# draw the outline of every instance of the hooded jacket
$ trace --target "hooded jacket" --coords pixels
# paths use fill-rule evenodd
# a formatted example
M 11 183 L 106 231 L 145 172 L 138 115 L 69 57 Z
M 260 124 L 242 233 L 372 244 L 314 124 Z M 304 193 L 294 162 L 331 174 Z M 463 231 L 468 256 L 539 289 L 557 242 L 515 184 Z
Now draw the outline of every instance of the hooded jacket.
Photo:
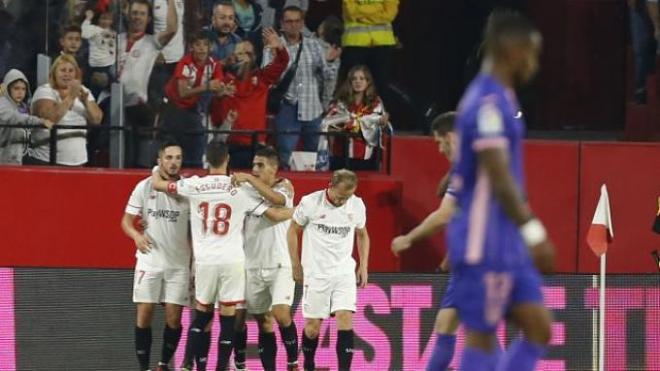
M 5 76 L 3 82 L 3 93 L 0 97 L 0 124 L 11 125 L 20 125 L 39 126 L 43 124 L 43 120 L 39 117 L 24 113 L 19 112 L 19 106 L 10 96 L 10 85 L 19 80 L 25 82 L 27 89 L 26 100 L 21 104 L 27 104 L 31 96 L 29 82 L 23 73 L 16 69 L 11 69 Z M 22 128 L 11 128 L 0 126 L 0 164 L 22 164 L 22 158 L 26 151 L 28 140 L 28 129 Z

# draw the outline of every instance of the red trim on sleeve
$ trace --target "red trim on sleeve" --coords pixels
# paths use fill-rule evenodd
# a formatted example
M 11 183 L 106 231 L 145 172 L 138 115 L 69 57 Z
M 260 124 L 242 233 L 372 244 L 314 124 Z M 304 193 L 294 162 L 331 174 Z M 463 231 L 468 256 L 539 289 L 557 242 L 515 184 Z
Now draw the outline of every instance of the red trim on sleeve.
M 169 182 L 167 186 L 167 193 L 174 194 L 178 193 L 177 192 L 177 186 L 176 182 Z

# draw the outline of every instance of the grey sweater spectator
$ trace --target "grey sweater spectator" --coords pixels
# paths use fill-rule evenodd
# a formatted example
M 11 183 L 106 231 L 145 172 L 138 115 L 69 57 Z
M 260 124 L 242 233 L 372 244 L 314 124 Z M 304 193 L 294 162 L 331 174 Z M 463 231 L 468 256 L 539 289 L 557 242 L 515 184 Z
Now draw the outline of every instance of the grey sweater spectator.
M 49 128 L 54 124 L 50 121 L 29 114 L 29 105 L 30 93 L 29 82 L 23 73 L 16 69 L 11 69 L 5 76 L 3 82 L 3 93 L 0 99 L 0 124 L 7 125 L 20 125 L 39 126 L 44 125 Z M 28 128 L 12 128 L 0 126 L 0 164 L 7 164 L 18 165 L 22 164 L 22 158 L 26 152 L 28 140 Z

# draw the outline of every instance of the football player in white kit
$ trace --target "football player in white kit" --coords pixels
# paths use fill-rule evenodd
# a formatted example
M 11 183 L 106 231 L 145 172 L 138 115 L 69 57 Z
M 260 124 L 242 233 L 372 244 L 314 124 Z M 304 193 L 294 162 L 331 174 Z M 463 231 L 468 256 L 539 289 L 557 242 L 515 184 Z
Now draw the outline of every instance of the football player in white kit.
M 320 323 L 331 315 L 335 315 L 338 330 L 336 347 L 339 370 L 350 370 L 352 360 L 354 336 L 352 322 L 357 297 L 356 284 L 365 287 L 368 280 L 369 237 L 366 227 L 366 209 L 362 199 L 354 195 L 358 180 L 354 172 L 342 169 L 334 172 L 328 188 L 304 196 L 296 208 L 287 234 L 294 280 L 303 285 L 302 309 L 305 320 L 302 345 L 305 370 L 315 370 L 314 358 L 319 339 Z M 356 277 L 356 263 L 352 257 L 354 241 L 356 234 L 360 262 Z M 302 264 L 298 257 L 298 235 L 303 231 L 302 244 Z
M 154 189 L 185 197 L 189 200 L 191 209 L 191 225 L 195 266 L 195 318 L 190 327 L 191 346 L 198 370 L 206 370 L 206 356 L 203 352 L 203 331 L 213 317 L 214 303 L 220 302 L 220 332 L 217 370 L 226 370 L 233 347 L 235 318 L 235 305 L 245 301 L 245 263 L 243 229 L 245 219 L 248 213 L 265 216 L 275 221 L 290 219 L 290 210 L 270 207 L 263 200 L 246 187 L 234 187 L 227 171 L 229 156 L 226 143 L 214 141 L 207 146 L 206 158 L 210 166 L 208 176 L 183 179 L 176 182 L 162 178 L 160 172 L 153 172 L 152 177 Z
M 259 353 L 264 370 L 276 370 L 275 363 L 277 348 L 273 324 L 273 318 L 277 321 L 281 337 L 287 352 L 287 370 L 297 370 L 298 346 L 297 331 L 291 315 L 291 306 L 293 302 L 295 290 L 295 283 L 292 278 L 291 261 L 287 244 L 287 231 L 291 221 L 275 223 L 265 218 L 250 214 L 246 221 L 244 234 L 245 238 L 246 270 L 247 281 L 246 290 L 246 303 L 247 311 L 254 316 L 259 325 Z M 293 208 L 294 187 L 289 180 L 277 176 L 279 161 L 278 153 L 271 147 L 264 147 L 256 152 L 253 162 L 252 174 L 236 173 L 232 176 L 236 183 L 249 182 L 271 205 Z M 247 340 L 247 328 L 245 324 L 245 309 L 237 310 L 235 364 L 237 370 L 245 369 L 245 352 Z
M 153 191 L 151 176 L 139 182 L 131 194 L 121 222 L 121 226 L 125 234 L 133 239 L 137 248 L 136 256 L 137 260 L 134 281 L 133 300 L 137 305 L 137 322 L 135 330 L 135 347 L 141 370 L 148 370 L 152 339 L 151 324 L 156 304 L 164 302 L 166 323 L 163 335 L 163 345 L 159 368 L 165 370 L 177 347 L 181 334 L 181 319 L 182 307 L 189 304 L 189 268 L 191 256 L 191 250 L 188 237 L 190 213 L 189 203 L 183 198 Z M 160 148 L 158 160 L 160 177 L 173 181 L 179 179 L 179 172 L 182 162 L 182 148 L 174 142 L 166 142 Z M 145 228 L 143 233 L 134 226 L 136 216 L 141 216 Z

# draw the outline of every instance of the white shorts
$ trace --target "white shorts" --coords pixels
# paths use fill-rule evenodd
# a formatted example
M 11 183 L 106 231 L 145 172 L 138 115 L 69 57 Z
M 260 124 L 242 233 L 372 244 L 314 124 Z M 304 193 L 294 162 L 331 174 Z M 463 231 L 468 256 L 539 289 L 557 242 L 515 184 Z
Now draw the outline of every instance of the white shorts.
M 133 294 L 133 302 L 138 303 L 170 303 L 185 306 L 190 306 L 189 286 L 190 274 L 188 269 L 179 269 L 153 270 L 136 268 L 134 277 Z
M 292 271 L 290 267 L 281 267 L 279 268 L 257 269 L 251 269 L 247 270 L 247 278 L 246 301 L 248 312 L 252 314 L 260 314 L 268 312 L 274 305 L 286 305 L 291 306 L 293 302 L 295 290 L 295 282 L 292 276 Z
M 331 277 L 304 277 L 302 305 L 303 307 L 303 318 L 318 319 L 325 319 L 339 310 L 356 311 L 357 289 L 355 274 L 350 273 Z
M 245 301 L 245 275 L 244 262 L 238 263 L 214 265 L 201 265 L 197 264 L 195 267 L 195 297 L 197 301 L 204 305 L 213 304 L 219 302 L 224 305 L 234 305 Z

